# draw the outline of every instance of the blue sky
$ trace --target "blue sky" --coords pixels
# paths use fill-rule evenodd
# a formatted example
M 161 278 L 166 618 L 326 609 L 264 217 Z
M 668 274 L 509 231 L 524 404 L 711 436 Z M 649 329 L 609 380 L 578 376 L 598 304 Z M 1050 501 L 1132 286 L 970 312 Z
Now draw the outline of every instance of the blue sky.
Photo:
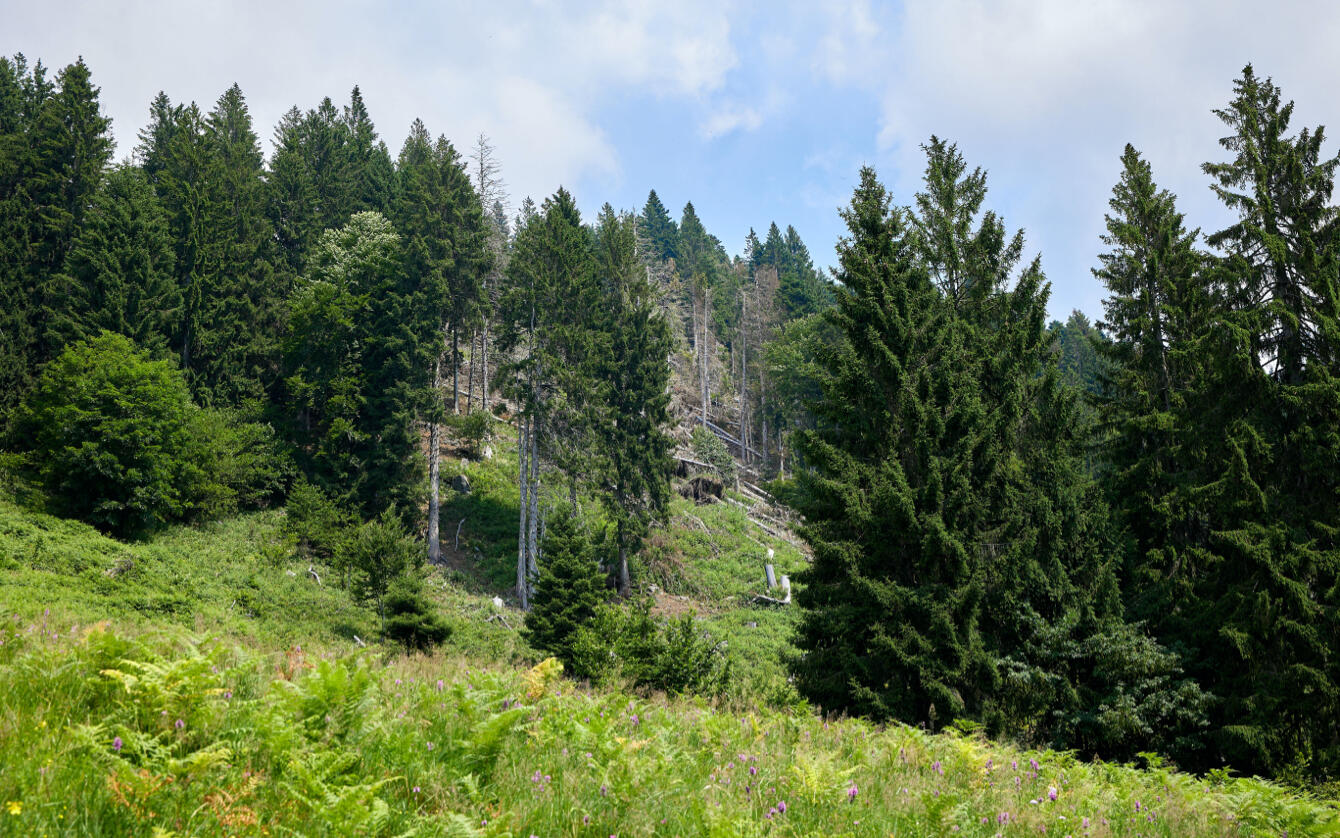
M 1233 80 L 1249 60 L 1298 103 L 1294 126 L 1334 123 L 1340 114 L 1340 4 L 1311 0 L 1265 4 L 1234 0 L 1032 0 L 937 0 L 738 3 L 731 0 L 595 3 L 496 0 L 490 3 L 256 2 L 0 2 L 0 51 L 61 66 L 82 54 L 89 63 L 123 155 L 128 155 L 156 92 L 209 105 L 234 81 L 242 86 L 265 146 L 280 115 L 293 104 L 309 109 L 327 94 L 340 103 L 358 83 L 381 133 L 395 153 L 415 116 L 465 150 L 482 130 L 494 141 L 514 205 L 567 185 L 589 216 L 604 202 L 636 210 L 653 187 L 675 214 L 690 199 L 710 230 L 738 253 L 750 226 L 762 232 L 770 221 L 795 225 L 820 266 L 834 263 L 833 246 L 843 230 L 836 209 L 848 200 L 861 164 L 873 165 L 901 203 L 910 203 L 923 170 L 919 145 L 934 133 L 958 143 L 968 162 L 989 171 L 988 205 L 1026 233 L 1030 253 L 1040 252 L 1053 288 L 1051 314 L 1063 318 L 1073 307 L 1100 316 L 1103 291 L 1090 275 L 1121 150 L 1130 141 L 1150 159 L 1158 182 L 1177 193 L 1190 225 L 1213 231 L 1226 222 L 1198 165 L 1222 158 L 1212 109 L 1228 102 Z

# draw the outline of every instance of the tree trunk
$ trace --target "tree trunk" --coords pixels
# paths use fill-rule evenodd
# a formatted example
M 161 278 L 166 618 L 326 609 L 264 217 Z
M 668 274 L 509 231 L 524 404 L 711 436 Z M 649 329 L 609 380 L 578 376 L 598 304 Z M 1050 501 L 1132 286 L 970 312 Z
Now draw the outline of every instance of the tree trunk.
M 530 478 L 528 528 L 528 546 L 527 585 L 532 584 L 532 580 L 538 575 L 538 496 L 540 485 L 540 477 L 537 450 L 537 431 L 536 422 L 532 420 L 530 428 L 529 452 Z
M 528 542 L 527 538 L 529 505 L 528 500 L 529 478 L 527 461 L 528 443 L 527 419 L 524 415 L 518 418 L 518 448 L 519 473 L 518 480 L 520 501 L 519 508 L 518 560 L 517 567 L 517 590 L 522 610 L 529 610 L 528 581 L 527 577 L 528 563 Z
M 489 335 L 488 320 L 485 318 L 481 338 L 481 408 L 486 411 L 490 409 L 488 363 L 488 339 Z
M 627 546 L 625 542 L 625 523 L 620 519 L 617 529 L 618 549 L 618 559 L 619 563 L 617 588 L 620 596 L 627 597 L 631 591 L 631 583 L 627 559 Z
M 430 491 L 427 538 L 428 561 L 433 565 L 441 564 L 440 535 L 439 531 L 440 521 L 440 460 L 441 430 L 440 423 L 435 419 L 430 424 L 428 460 Z M 440 400 L 440 358 L 435 358 L 434 363 L 433 378 L 434 382 L 433 391 L 435 400 Z
M 459 415 L 459 363 L 458 340 L 458 330 L 453 325 L 452 332 L 452 357 L 453 379 L 453 398 L 452 411 L 453 415 Z
M 469 344 L 470 350 L 469 371 L 467 381 L 467 389 L 466 412 L 468 415 L 472 410 L 476 372 L 476 362 L 475 345 L 476 333 L 472 330 Z

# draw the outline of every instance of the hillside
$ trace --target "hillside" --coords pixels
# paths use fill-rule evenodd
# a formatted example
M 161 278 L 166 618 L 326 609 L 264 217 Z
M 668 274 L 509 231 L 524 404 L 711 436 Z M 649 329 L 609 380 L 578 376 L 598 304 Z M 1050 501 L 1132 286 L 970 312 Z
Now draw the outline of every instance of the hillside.
M 0 835 L 35 835 L 809 835 L 1322 835 L 1340 834 L 1336 809 L 1265 782 L 1217 776 L 1203 781 L 1155 766 L 1149 770 L 1079 761 L 1073 755 L 1023 751 L 955 731 L 935 736 L 901 725 L 879 728 L 857 720 L 822 720 L 802 707 L 767 707 L 788 702 L 777 662 L 789 629 L 790 611 L 743 604 L 762 587 L 760 541 L 774 548 L 780 573 L 804 560 L 788 544 L 768 541 L 736 505 L 676 503 L 670 525 L 656 534 L 638 572 L 659 582 L 658 609 L 701 609 L 706 627 L 727 640 L 739 673 L 733 699 L 716 702 L 585 688 L 557 677 L 499 620 L 482 588 L 505 546 L 488 538 L 489 521 L 501 525 L 510 455 L 505 446 L 492 461 L 460 463 L 474 490 L 449 506 L 463 524 L 457 561 L 479 554 L 478 573 L 434 574 L 430 589 L 456 629 L 447 648 L 428 657 L 355 642 L 375 635 L 375 615 L 324 578 L 324 568 L 276 554 L 277 512 L 251 515 L 194 529 L 177 527 L 143 544 L 118 543 L 80 525 L 0 503 L 0 746 L 6 757 L 0 780 Z

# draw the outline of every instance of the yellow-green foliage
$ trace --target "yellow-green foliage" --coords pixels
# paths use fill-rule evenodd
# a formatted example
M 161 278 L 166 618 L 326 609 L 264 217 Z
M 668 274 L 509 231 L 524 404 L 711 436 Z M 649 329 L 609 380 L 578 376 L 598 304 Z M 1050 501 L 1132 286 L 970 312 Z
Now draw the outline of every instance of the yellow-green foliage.
M 1020 751 L 960 734 L 931 735 L 901 725 L 882 729 L 857 721 L 826 722 L 810 715 L 771 711 L 736 714 L 691 701 L 652 701 L 617 693 L 587 693 L 560 679 L 551 663 L 529 670 L 466 667 L 458 658 L 417 656 L 379 665 L 367 655 L 316 655 L 297 647 L 267 652 L 173 632 L 144 634 L 8 619 L 0 629 L 0 730 L 0 835 L 539 835 L 814 836 L 959 835 L 1222 836 L 1335 835 L 1340 828 L 1336 810 L 1255 779 L 1198 780 L 1161 768 L 1150 770 L 1081 762 L 1065 754 Z

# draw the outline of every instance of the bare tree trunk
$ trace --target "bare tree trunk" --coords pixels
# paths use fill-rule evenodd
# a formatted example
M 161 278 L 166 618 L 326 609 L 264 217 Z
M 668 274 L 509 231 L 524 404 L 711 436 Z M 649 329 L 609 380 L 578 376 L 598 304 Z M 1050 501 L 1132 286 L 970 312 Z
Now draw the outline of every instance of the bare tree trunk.
M 627 554 L 627 547 L 625 539 L 625 523 L 620 519 L 617 529 L 618 549 L 618 559 L 619 563 L 617 584 L 619 595 L 626 597 L 631 593 L 631 581 L 628 567 Z
M 527 584 L 530 585 L 532 580 L 538 575 L 538 526 L 539 522 L 538 505 L 538 497 L 540 486 L 540 475 L 537 446 L 537 423 L 533 420 L 531 424 L 529 445 L 530 479 L 528 529 L 528 549 Z
M 432 421 L 430 425 L 428 460 L 430 488 L 427 537 L 428 561 L 435 565 L 441 563 L 441 554 L 439 529 L 440 507 L 440 461 L 441 429 L 439 421 Z M 434 383 L 433 391 L 435 400 L 440 398 L 440 358 L 434 360 L 434 369 L 433 373 Z
M 476 366 L 475 343 L 476 334 L 472 329 L 469 342 L 469 371 L 467 381 L 467 389 L 466 412 L 468 414 L 472 412 Z
M 459 363 L 458 340 L 458 330 L 453 325 L 452 332 L 452 357 L 453 379 L 453 398 L 452 411 L 453 415 L 459 415 Z
M 488 350 L 489 328 L 487 317 L 484 322 L 481 339 L 481 387 L 482 391 L 481 404 L 482 409 L 486 411 L 490 409 L 489 379 L 488 370 Z
M 527 575 L 528 565 L 528 549 L 529 543 L 527 539 L 529 506 L 528 499 L 529 479 L 527 459 L 528 447 L 528 419 L 523 415 L 518 418 L 518 448 L 519 474 L 518 478 L 520 502 L 519 509 L 518 559 L 517 568 L 517 592 L 523 610 L 529 610 L 528 581 Z

